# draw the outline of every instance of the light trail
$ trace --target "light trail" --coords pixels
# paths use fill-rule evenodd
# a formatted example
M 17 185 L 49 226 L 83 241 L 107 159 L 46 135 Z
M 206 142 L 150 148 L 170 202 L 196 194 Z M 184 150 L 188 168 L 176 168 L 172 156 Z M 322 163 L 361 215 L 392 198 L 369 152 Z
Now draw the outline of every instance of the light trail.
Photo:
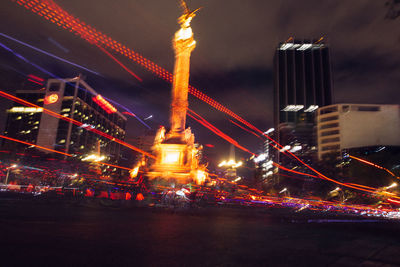
M 349 157 L 358 161 L 374 167 L 380 169 L 381 169 L 389 173 L 389 174 L 397 179 L 400 179 L 400 177 L 397 176 L 392 172 L 386 168 L 383 167 L 371 162 L 354 156 L 350 155 L 349 156 Z
M 173 75 L 169 72 L 155 63 L 123 45 L 89 25 L 72 16 L 51 0 L 11 0 L 31 11 L 57 25 L 72 32 L 88 42 L 97 46 L 103 45 L 116 52 L 129 58 L 154 74 L 160 78 L 172 83 L 173 79 Z M 211 98 L 194 87 L 189 84 L 189 93 L 220 111 L 225 113 L 252 129 L 256 129 L 262 133 L 262 132 L 238 115 L 218 102 Z
M 188 109 L 189 113 L 186 114 L 201 124 L 206 127 L 219 136 L 235 146 L 240 149 L 246 152 L 251 154 L 252 155 L 256 155 L 244 147 L 242 146 L 236 141 L 227 135 L 211 124 L 198 114 L 193 111 L 190 109 Z
M 129 114 L 126 114 L 136 118 L 140 123 L 149 129 L 151 129 L 151 127 L 147 124 L 129 109 L 128 108 L 113 100 L 105 97 L 103 95 L 103 98 L 117 106 L 121 107 L 123 109 Z M 121 113 L 125 114 L 127 113 L 123 112 Z
M 53 1 L 51 0 L 11 0 L 14 2 L 39 15 L 63 28 L 75 33 L 92 44 L 98 45 L 101 44 L 127 57 L 136 62 L 159 77 L 169 82 L 173 82 L 173 77 L 171 73 L 139 54 L 121 44 L 87 24 L 74 17 L 64 10 Z M 194 87 L 189 84 L 189 93 L 210 105 L 216 109 L 229 115 L 251 129 L 266 137 L 279 146 L 284 147 L 273 139 L 235 113 L 218 102 L 214 100 Z M 289 151 L 285 151 L 284 154 L 288 153 L 297 160 L 315 173 L 327 180 L 341 185 L 353 188 L 353 187 L 327 177 L 304 162 L 295 155 Z M 360 188 L 354 188 L 360 190 Z
M 307 176 L 315 178 L 319 178 L 321 177 L 305 173 L 300 172 L 284 167 L 281 165 L 277 163 L 273 162 L 272 164 L 280 169 L 293 173 L 305 176 Z
M 54 78 L 58 79 L 63 80 L 54 74 L 41 67 L 27 59 L 21 55 L 17 53 L 7 46 L 0 42 L 0 46 L 12 53 L 17 57 L 21 59 L 27 63 L 33 66 L 43 72 Z M 114 103 L 114 104 L 131 113 L 134 114 L 134 113 L 124 106 L 112 100 L 107 98 L 107 100 Z M 151 129 L 152 128 L 148 125 L 142 120 L 139 117 L 135 115 L 136 119 L 145 126 L 149 129 Z M 34 83 L 36 83 L 40 85 L 44 85 L 35 80 L 29 79 L 28 80 Z M 87 91 L 87 90 L 81 87 L 79 87 L 80 90 L 84 90 Z M 109 53 L 100 47 L 104 51 L 109 54 Z M 40 77 L 34 76 L 38 78 Z
M 15 142 L 16 142 L 30 146 L 34 147 L 51 152 L 59 154 L 70 157 L 73 157 L 73 155 L 59 151 L 55 150 L 45 147 L 41 146 L 31 143 L 16 139 L 2 135 L 0 135 L 0 139 L 1 138 Z M 96 163 L 113 167 L 127 170 L 131 170 L 130 168 L 124 167 L 119 166 L 102 162 L 98 161 L 100 162 L 94 162 Z
M 4 44 L 0 42 L 0 46 L 7 50 L 8 51 L 12 53 L 17 57 L 29 64 L 33 66 L 43 72 L 53 77 L 57 77 L 54 74 L 48 71 L 34 63 L 30 61 L 21 55 L 17 53 L 10 48 L 5 45 Z
M 0 135 L 0 138 L 6 139 L 11 141 L 21 143 L 30 146 L 36 147 L 41 149 L 46 150 L 50 152 L 58 153 L 59 154 L 70 157 L 73 157 L 73 155 L 59 151 L 48 148 L 41 146 L 36 145 L 31 143 L 16 139 L 2 135 Z
M 233 124 L 237 126 L 243 130 L 244 130 L 254 135 L 258 138 L 262 140 L 263 140 L 260 135 L 259 135 L 252 131 L 248 129 L 247 129 L 239 124 L 229 119 L 229 121 Z
M 129 144 L 121 140 L 111 136 L 94 128 L 88 127 L 81 127 L 85 124 L 83 123 L 78 121 L 61 115 L 57 113 L 29 102 L 4 92 L 0 90 L 0 96 L 2 96 L 11 100 L 27 106 L 39 108 L 43 109 L 43 112 L 55 117 L 72 123 L 89 131 L 93 132 L 102 136 L 110 140 L 120 144 L 131 149 L 151 158 L 155 159 L 156 157 L 153 155 L 140 149 Z
M 67 60 L 62 58 L 43 50 L 26 43 L 16 39 L 10 36 L 3 33 L 0 33 L 0 36 L 2 36 L 8 39 L 18 43 L 22 45 L 30 48 L 34 50 L 39 52 L 63 62 L 79 68 L 87 71 L 96 75 L 100 76 L 102 75 L 97 72 L 93 71 L 80 65 Z
M 97 47 L 113 60 L 125 70 L 131 75 L 139 81 L 142 82 L 144 81 L 141 78 L 128 68 L 121 62 L 110 53 L 102 47 L 98 45 L 97 46 Z

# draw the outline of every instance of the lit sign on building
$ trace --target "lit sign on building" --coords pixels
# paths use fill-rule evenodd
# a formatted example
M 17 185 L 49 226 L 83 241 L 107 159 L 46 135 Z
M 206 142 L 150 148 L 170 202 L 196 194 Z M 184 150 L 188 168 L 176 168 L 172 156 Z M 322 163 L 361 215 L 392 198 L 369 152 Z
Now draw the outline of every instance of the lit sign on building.
M 35 113 L 42 112 L 43 110 L 43 108 L 29 107 L 14 107 L 7 111 L 10 113 Z
M 45 97 L 44 102 L 46 104 L 52 104 L 57 102 L 59 98 L 58 95 L 59 94 L 54 94 L 56 93 L 52 94 L 51 94 Z
M 113 106 L 106 100 L 100 95 L 98 93 L 98 95 L 92 98 L 92 100 L 96 103 L 104 110 L 109 114 L 114 113 L 118 110 Z

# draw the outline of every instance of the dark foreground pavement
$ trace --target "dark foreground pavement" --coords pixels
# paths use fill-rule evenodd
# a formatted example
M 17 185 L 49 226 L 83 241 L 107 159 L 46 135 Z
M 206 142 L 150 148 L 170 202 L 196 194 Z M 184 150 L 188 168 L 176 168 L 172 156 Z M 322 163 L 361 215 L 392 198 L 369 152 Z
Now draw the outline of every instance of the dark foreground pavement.
M 378 221 L 365 221 L 353 218 L 354 222 L 340 222 L 341 218 L 333 218 L 332 222 L 320 221 L 315 215 L 311 222 L 307 222 L 309 216 L 284 214 L 287 211 L 267 209 L 217 208 L 192 211 L 170 211 L 129 206 L 117 207 L 103 207 L 97 203 L 74 204 L 67 202 L 53 202 L 26 200 L 15 200 L 0 198 L 0 266 L 395 266 L 400 265 L 400 224 L 396 222 Z

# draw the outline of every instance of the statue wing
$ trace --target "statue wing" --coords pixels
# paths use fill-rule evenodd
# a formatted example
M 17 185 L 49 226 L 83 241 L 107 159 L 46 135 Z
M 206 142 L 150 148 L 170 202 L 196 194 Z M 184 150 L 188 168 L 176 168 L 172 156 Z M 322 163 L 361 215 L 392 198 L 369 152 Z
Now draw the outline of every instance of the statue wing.
M 183 8 L 185 14 L 191 13 L 190 12 L 190 11 L 185 1 L 184 0 L 180 0 L 181 7 Z

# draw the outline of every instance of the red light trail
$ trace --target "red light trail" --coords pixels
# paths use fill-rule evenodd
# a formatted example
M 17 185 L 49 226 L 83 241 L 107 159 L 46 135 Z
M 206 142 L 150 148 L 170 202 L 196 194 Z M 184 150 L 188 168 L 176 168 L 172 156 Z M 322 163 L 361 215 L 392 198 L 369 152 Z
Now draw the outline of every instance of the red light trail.
M 98 45 L 96 46 L 101 50 L 108 56 L 112 59 L 125 70 L 131 75 L 141 82 L 143 82 L 143 80 L 137 75 L 128 68 L 121 62 L 110 53 L 102 47 Z
M 53 1 L 51 0 L 11 0 L 13 1 L 29 10 L 67 30 L 74 33 L 92 44 L 98 46 L 103 45 L 115 51 L 116 52 L 129 58 L 162 79 L 163 79 L 171 83 L 173 80 L 173 75 L 169 72 L 155 63 L 123 45 L 87 24 L 74 17 L 64 10 Z M 194 87 L 189 84 L 189 93 L 220 111 L 225 113 L 234 118 L 248 127 L 261 133 L 261 131 L 238 115 L 218 102 L 211 98 Z
M 256 155 L 244 147 L 242 146 L 236 141 L 227 135 L 211 124 L 198 114 L 193 111 L 190 109 L 187 110 L 190 111 L 186 114 L 201 124 L 206 127 L 219 136 L 235 146 L 244 151 L 251 154 L 252 155 Z
M 0 91 L 0 96 L 2 96 L 11 100 L 27 106 L 39 108 L 43 109 L 43 113 L 44 112 L 50 115 L 58 118 L 72 123 L 89 131 L 93 132 L 102 136 L 110 140 L 120 144 L 131 149 L 151 158 L 155 159 L 156 157 L 153 155 L 140 149 L 129 144 L 121 140 L 111 136 L 94 128 L 88 127 L 81 127 L 85 124 L 83 123 L 75 120 L 61 115 L 57 113 L 29 102 L 9 94 L 4 92 L 5 91 Z
M 400 177 L 397 176 L 392 172 L 386 168 L 383 167 L 366 160 L 353 156 L 349 155 L 349 157 L 363 163 L 367 164 L 376 168 L 381 169 L 389 173 L 389 174 L 397 179 L 400 179 Z
M 0 134 L 0 138 L 1 138 L 16 142 L 31 146 L 39 148 L 45 150 L 63 155 L 70 157 L 72 157 L 72 155 L 59 151 L 44 147 L 40 146 L 30 143 L 20 140 L 5 136 L 1 135 Z
M 32 79 L 28 79 L 28 81 L 35 83 L 39 85 L 44 86 L 42 85 L 44 84 Z
M 21 143 L 26 145 L 31 146 L 44 150 L 55 153 L 70 157 L 73 157 L 73 155 L 59 151 L 48 148 L 31 143 L 20 140 L 5 136 L 1 135 L 0 134 L 0 138 L 1 138 L 15 142 Z M 124 167 L 119 166 L 102 162 L 96 162 L 96 163 L 109 166 L 112 167 L 128 170 L 132 170 L 130 168 Z
M 117 112 L 117 109 L 113 106 L 99 94 L 94 97 L 92 97 L 92 100 L 99 105 L 102 109 L 106 111 L 107 114 L 109 114 Z
M 173 82 L 173 77 L 171 73 L 139 54 L 121 44 L 87 24 L 74 17 L 64 10 L 53 1 L 51 0 L 11 0 L 13 1 L 63 28 L 75 33 L 92 44 L 98 45 L 101 44 L 129 58 L 139 64 L 159 77 L 169 82 Z M 189 84 L 189 93 L 220 111 L 227 114 L 251 129 L 261 134 L 269 139 L 280 147 L 284 147 L 273 139 L 232 111 L 192 86 Z M 339 182 L 333 179 L 327 177 L 316 170 L 304 162 L 295 155 L 289 151 L 285 151 L 284 154 L 287 152 L 293 157 L 305 166 L 321 177 L 329 181 L 345 186 L 361 190 L 360 188 L 353 187 L 344 183 Z M 200 123 L 210 129 L 215 128 L 211 125 L 209 125 L 202 119 L 195 119 Z M 239 148 L 249 153 L 255 154 L 242 147 Z

